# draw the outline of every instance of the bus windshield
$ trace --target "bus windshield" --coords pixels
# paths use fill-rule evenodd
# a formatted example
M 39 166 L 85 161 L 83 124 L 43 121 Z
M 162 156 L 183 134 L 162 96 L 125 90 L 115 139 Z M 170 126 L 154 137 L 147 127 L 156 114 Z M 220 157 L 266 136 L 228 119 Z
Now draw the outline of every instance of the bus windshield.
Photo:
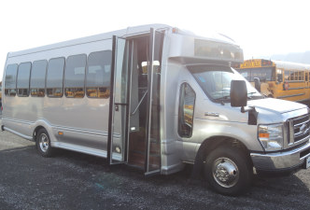
M 252 82 L 254 81 L 254 78 L 259 78 L 261 82 L 269 81 L 273 81 L 274 79 L 273 73 L 274 67 L 264 67 L 262 68 L 254 68 L 240 69 L 236 70 L 249 81 Z
M 192 66 L 188 67 L 190 71 L 193 75 L 205 93 L 211 100 L 219 102 L 230 102 L 230 88 L 232 80 L 242 80 L 246 81 L 248 96 L 249 99 L 258 99 L 263 97 L 249 82 L 244 79 L 244 77 L 234 70 L 229 67 L 225 66 L 206 66 Z

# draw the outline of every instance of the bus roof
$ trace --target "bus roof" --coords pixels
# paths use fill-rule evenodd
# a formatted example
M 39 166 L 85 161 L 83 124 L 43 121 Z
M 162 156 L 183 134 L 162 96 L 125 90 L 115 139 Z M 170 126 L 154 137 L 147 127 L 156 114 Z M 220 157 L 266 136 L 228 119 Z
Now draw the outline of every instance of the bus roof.
M 146 25 L 131 27 L 127 27 L 129 28 L 109 32 L 80 38 L 70 40 L 57 43 L 43 46 L 14 52 L 10 52 L 8 56 L 9 57 L 21 56 L 22 55 L 34 53 L 41 52 L 49 50 L 72 46 L 80 44 L 84 44 L 98 41 L 107 39 L 111 39 L 113 35 L 119 36 L 120 37 L 124 37 L 137 34 L 137 35 L 145 33 L 150 30 L 151 27 L 156 29 L 165 28 L 171 28 L 170 26 L 162 24 L 152 24 L 150 25 Z
M 132 36 L 144 34 L 149 32 L 151 27 L 155 29 L 155 30 L 166 29 L 170 30 L 170 33 L 174 33 L 182 35 L 185 35 L 197 38 L 205 39 L 206 40 L 218 42 L 222 42 L 233 45 L 237 45 L 232 39 L 222 34 L 210 34 L 205 37 L 196 35 L 192 32 L 185 30 L 178 29 L 178 28 L 163 24 L 148 24 L 150 25 L 145 25 L 130 27 L 123 29 L 105 33 L 85 37 L 71 40 L 57 43 L 20 51 L 12 52 L 8 53 L 8 58 L 16 57 L 28 54 L 42 52 L 55 49 L 58 49 L 71 46 L 95 42 L 108 39 L 111 39 L 113 35 L 119 36 L 124 38 Z
M 275 66 L 280 69 L 287 70 L 293 70 L 291 71 L 298 70 L 310 70 L 310 65 L 308 64 L 297 63 L 284 61 L 271 60 L 261 59 L 247 59 L 249 60 L 245 60 L 242 64 L 238 65 L 235 66 L 235 68 L 239 69 L 253 68 L 257 68 L 266 67 Z
M 285 70 L 310 70 L 310 65 L 308 64 L 297 63 L 284 61 L 271 61 L 274 62 L 277 67 L 277 68 Z

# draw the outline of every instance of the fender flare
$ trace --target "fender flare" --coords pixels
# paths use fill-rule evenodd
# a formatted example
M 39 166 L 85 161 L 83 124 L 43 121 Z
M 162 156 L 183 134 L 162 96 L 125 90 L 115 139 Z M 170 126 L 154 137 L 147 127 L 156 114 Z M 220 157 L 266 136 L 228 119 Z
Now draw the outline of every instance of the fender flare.
M 250 154 L 248 150 L 244 144 L 238 140 L 230 137 L 220 136 L 215 136 L 217 137 L 212 137 L 203 141 L 203 142 L 199 148 L 195 158 L 194 164 L 191 176 L 191 179 L 202 179 L 203 171 L 203 166 L 206 159 L 206 158 L 211 151 L 220 146 L 230 144 L 233 148 L 234 146 L 239 147 L 241 147 L 249 158 L 252 164 L 252 161 L 250 157 Z

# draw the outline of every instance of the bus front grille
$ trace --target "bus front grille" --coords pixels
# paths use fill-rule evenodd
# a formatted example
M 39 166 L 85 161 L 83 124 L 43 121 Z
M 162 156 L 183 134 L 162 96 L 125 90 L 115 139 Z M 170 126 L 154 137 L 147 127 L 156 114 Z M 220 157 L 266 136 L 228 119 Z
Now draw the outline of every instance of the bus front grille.
M 309 114 L 291 120 L 291 130 L 293 134 L 293 142 L 290 143 L 293 143 L 295 146 L 295 144 L 305 142 L 303 141 L 309 140 L 310 134 L 310 115 Z

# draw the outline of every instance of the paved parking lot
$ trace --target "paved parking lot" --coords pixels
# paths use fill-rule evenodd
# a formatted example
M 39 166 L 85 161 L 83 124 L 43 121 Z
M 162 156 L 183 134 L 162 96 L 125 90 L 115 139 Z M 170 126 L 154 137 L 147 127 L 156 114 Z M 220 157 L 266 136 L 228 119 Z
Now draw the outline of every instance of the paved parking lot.
M 310 205 L 310 170 L 303 170 L 292 176 L 277 178 L 257 178 L 250 192 L 240 197 L 226 197 L 212 192 L 204 182 L 193 182 L 189 180 L 190 175 L 189 170 L 167 176 L 144 177 L 141 171 L 122 165 L 109 167 L 105 159 L 62 150 L 57 151 L 56 156 L 52 158 L 42 158 L 37 154 L 33 143 L 6 132 L 0 132 L 0 209 L 106 209 L 191 209 L 195 210 L 202 209 L 308 209 Z

